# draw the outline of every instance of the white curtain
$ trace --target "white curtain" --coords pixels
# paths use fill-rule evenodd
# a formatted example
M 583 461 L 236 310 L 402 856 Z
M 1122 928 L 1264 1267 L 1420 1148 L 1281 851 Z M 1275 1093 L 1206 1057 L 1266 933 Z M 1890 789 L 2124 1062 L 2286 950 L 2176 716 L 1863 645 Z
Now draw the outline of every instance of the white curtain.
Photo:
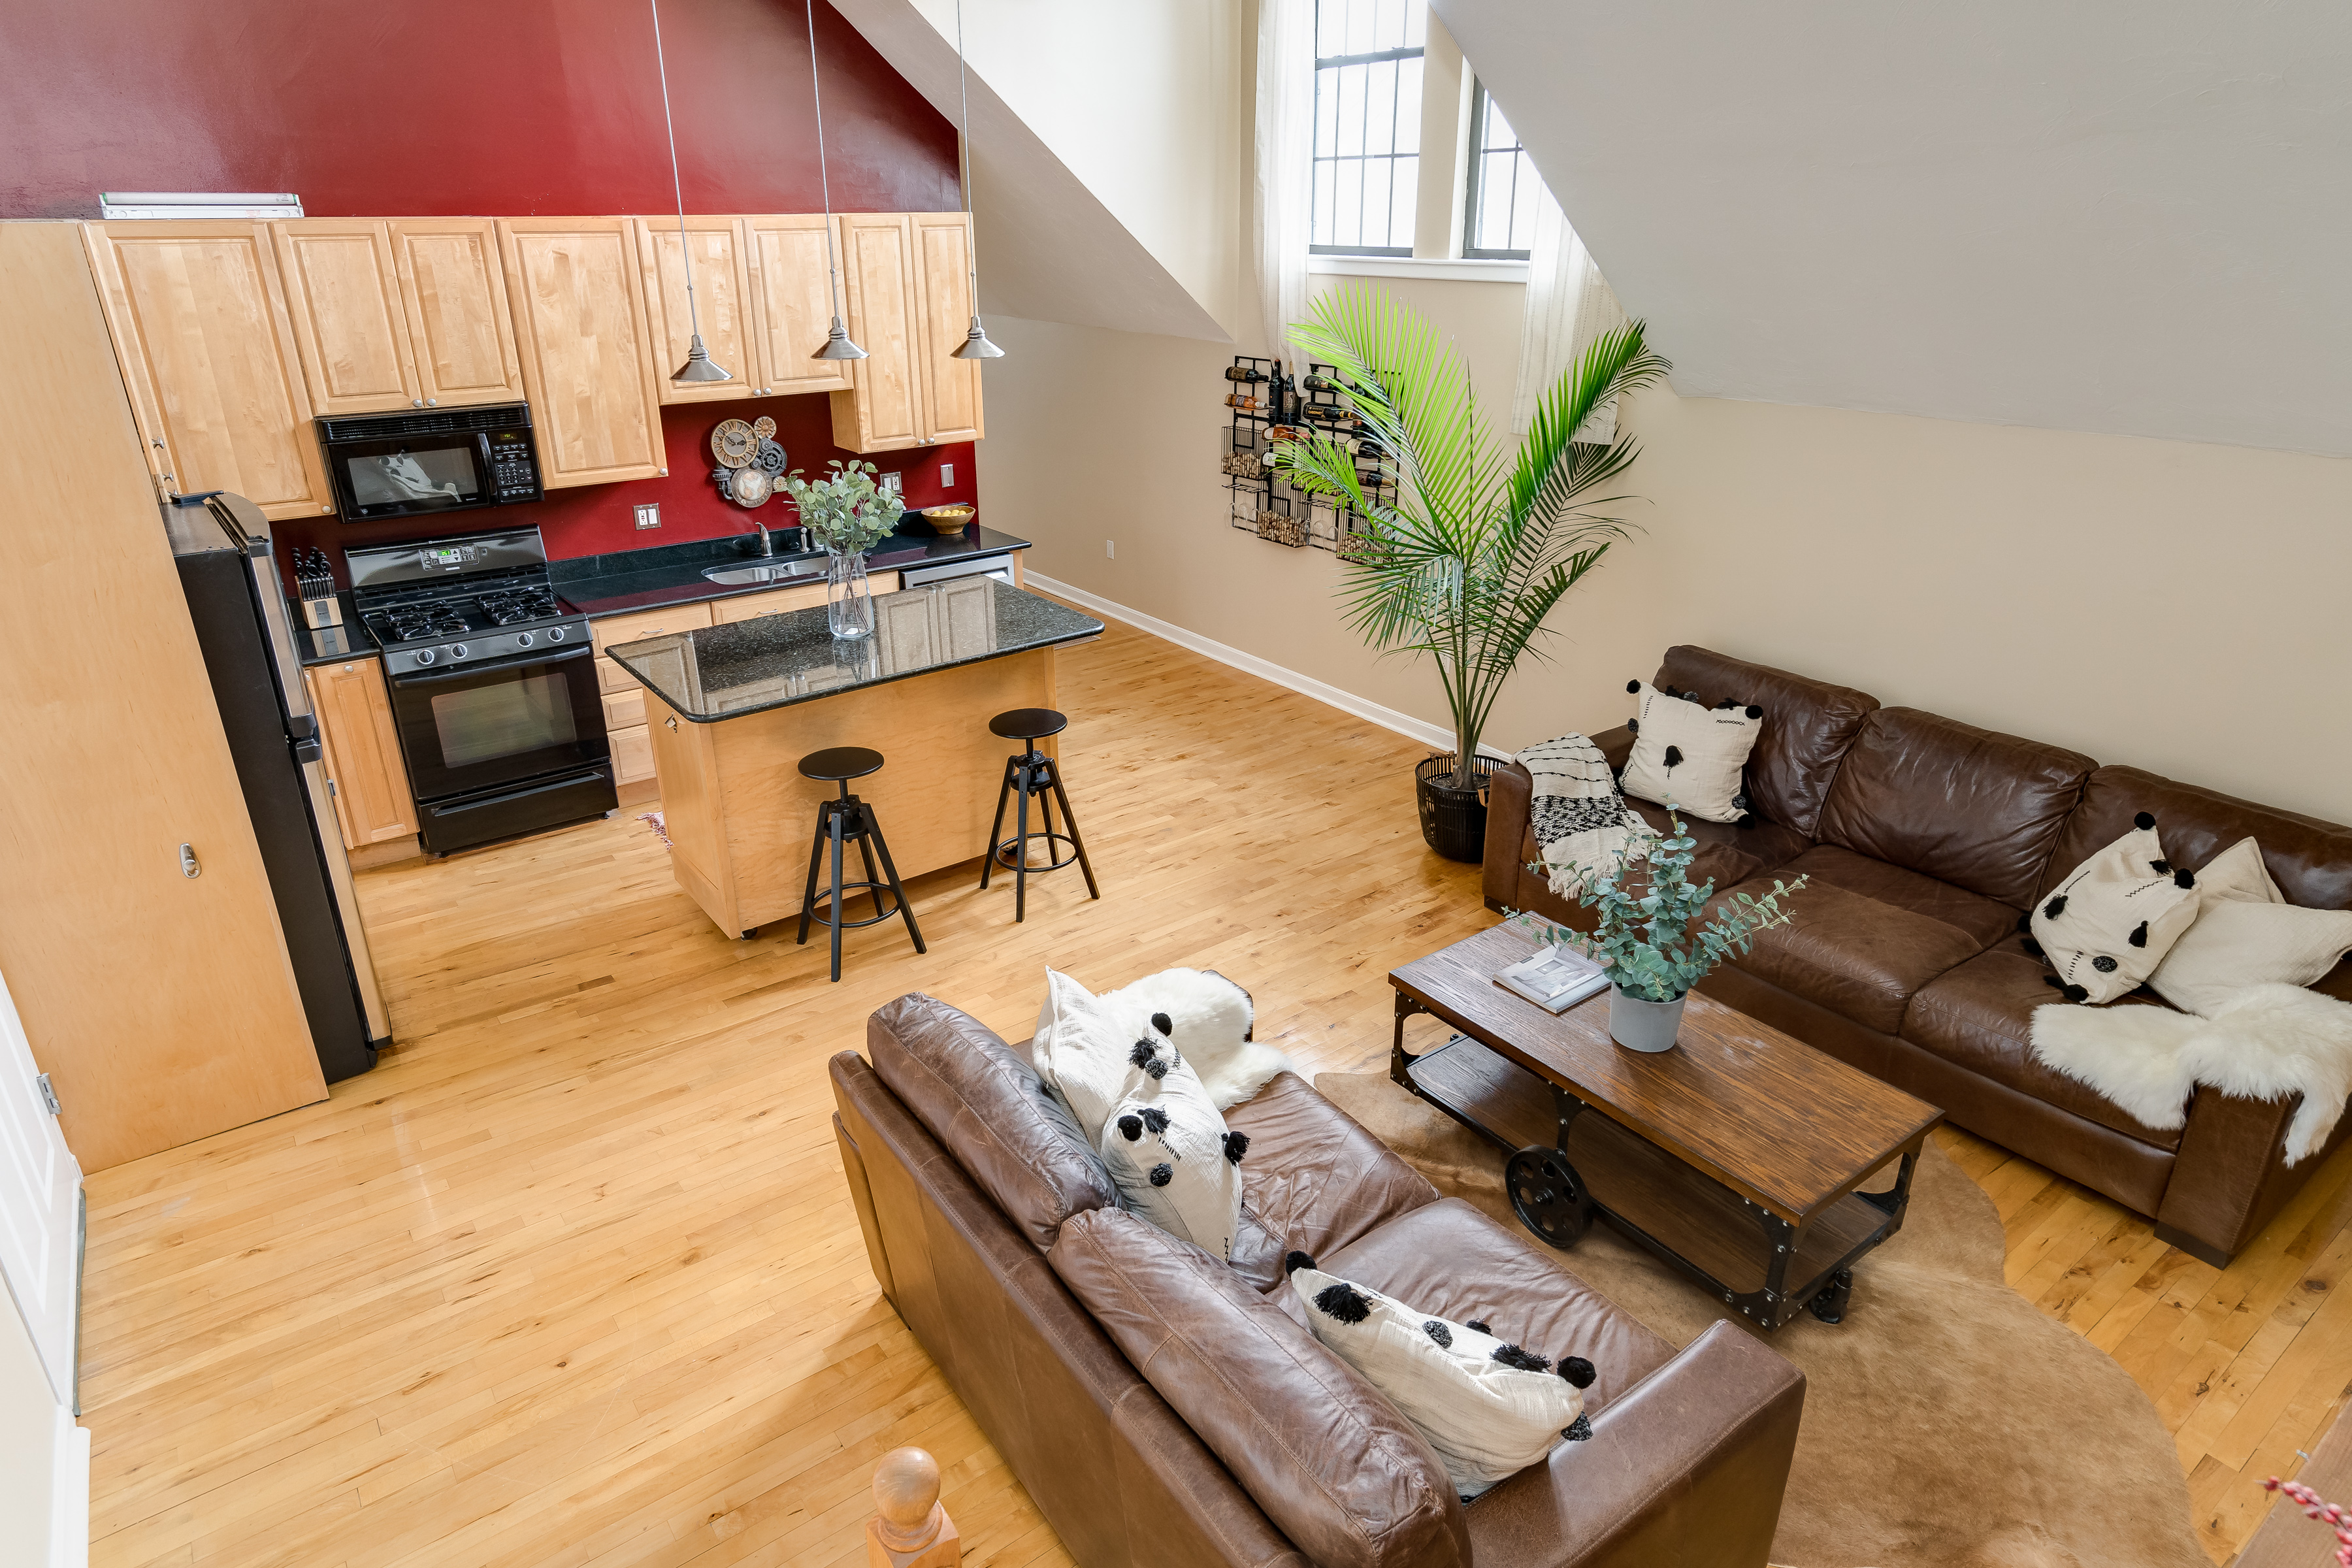
M 1597 337 L 1625 323 L 1627 317 L 1549 190 L 1538 193 L 1527 289 L 1518 377 L 1512 410 L 1512 432 L 1523 436 L 1530 427 L 1538 404 Z M 1613 400 L 1594 410 L 1575 434 L 1575 439 L 1603 442 L 1614 439 L 1617 410 Z
M 1288 360 L 1298 356 L 1287 342 L 1287 327 L 1305 317 L 1310 222 L 1314 69 L 1314 0 L 1259 0 L 1254 195 L 1254 226 L 1264 328 L 1270 355 Z

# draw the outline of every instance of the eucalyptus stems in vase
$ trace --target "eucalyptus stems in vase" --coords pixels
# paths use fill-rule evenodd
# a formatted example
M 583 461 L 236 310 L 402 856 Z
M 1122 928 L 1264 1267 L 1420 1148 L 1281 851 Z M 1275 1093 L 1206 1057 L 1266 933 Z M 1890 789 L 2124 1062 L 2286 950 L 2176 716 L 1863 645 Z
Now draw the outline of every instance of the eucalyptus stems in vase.
M 798 468 L 781 479 L 778 487 L 796 504 L 803 530 L 827 552 L 828 626 L 835 637 L 860 638 L 872 635 L 875 622 L 864 552 L 893 531 L 903 510 L 898 492 L 881 488 L 872 477 L 879 471 L 871 462 L 834 460 L 828 464 L 835 472 L 814 481 L 803 480 Z
M 1612 982 L 1611 1037 L 1633 1050 L 1663 1051 L 1674 1046 L 1687 993 L 1725 959 L 1748 952 L 1758 933 L 1791 920 L 1780 901 L 1807 885 L 1807 876 L 1788 883 L 1776 879 L 1771 892 L 1759 896 L 1734 890 L 1711 919 L 1701 920 L 1716 889 L 1712 879 L 1694 887 L 1686 879 L 1696 843 L 1670 809 L 1668 835 L 1633 837 L 1614 865 L 1596 868 L 1568 865 L 1580 906 L 1598 911 L 1595 927 L 1590 933 L 1573 931 L 1537 918 L 1547 941 L 1580 951 L 1607 972 Z M 1554 868 L 1537 866 L 1547 876 Z

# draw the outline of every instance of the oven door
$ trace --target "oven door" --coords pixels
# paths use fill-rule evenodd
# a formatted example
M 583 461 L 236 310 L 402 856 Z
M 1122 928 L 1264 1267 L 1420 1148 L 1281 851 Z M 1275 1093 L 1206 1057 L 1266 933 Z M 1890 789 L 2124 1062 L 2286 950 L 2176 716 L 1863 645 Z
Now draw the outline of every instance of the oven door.
M 488 439 L 478 431 L 368 439 L 325 441 L 322 447 L 339 515 L 346 523 L 427 516 L 499 504 Z
M 421 802 L 434 800 L 606 762 L 609 751 L 592 647 L 582 647 L 560 655 L 396 676 L 390 680 L 391 700 L 415 794 Z

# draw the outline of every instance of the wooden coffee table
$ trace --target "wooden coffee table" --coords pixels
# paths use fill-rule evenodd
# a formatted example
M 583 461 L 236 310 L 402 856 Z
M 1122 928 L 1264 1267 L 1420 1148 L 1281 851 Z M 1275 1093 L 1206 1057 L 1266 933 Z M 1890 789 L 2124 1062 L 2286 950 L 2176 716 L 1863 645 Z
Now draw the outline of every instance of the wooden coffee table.
M 1806 1306 L 1826 1323 L 1843 1318 L 1856 1261 L 1901 1227 L 1918 1152 L 1942 1111 L 1701 994 L 1689 996 L 1675 1048 L 1657 1056 L 1629 1051 L 1609 1038 L 1607 991 L 1556 1016 L 1493 983 L 1493 974 L 1535 950 L 1535 940 L 1505 924 L 1390 972 L 1396 996 L 1391 1078 L 1507 1152 L 1506 1180 L 1516 1212 L 1534 1233 L 1555 1247 L 1572 1247 L 1596 1216 L 1694 1278 L 1761 1328 L 1776 1329 Z M 1458 1031 L 1446 1045 L 1416 1056 L 1404 1049 L 1405 1019 L 1431 1014 Z M 1861 1192 L 1861 1184 L 1893 1163 L 1898 1167 L 1886 1191 Z

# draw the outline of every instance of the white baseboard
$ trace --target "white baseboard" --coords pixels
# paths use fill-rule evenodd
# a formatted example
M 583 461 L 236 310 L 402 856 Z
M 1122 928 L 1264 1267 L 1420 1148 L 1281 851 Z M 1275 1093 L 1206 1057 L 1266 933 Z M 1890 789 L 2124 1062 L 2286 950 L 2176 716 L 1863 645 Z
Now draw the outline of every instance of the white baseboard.
M 91 1436 L 89 1429 L 77 1425 L 68 1407 L 58 1405 L 53 1462 L 49 1568 L 88 1568 L 89 1548 Z
M 1140 630 L 1408 737 L 1443 753 L 1452 752 L 1454 737 L 1450 728 L 1416 718 L 1181 627 L 1029 570 L 1024 570 L 1025 584 Z M 1482 742 L 1478 749 L 1481 755 L 1507 760 L 1512 754 Z

